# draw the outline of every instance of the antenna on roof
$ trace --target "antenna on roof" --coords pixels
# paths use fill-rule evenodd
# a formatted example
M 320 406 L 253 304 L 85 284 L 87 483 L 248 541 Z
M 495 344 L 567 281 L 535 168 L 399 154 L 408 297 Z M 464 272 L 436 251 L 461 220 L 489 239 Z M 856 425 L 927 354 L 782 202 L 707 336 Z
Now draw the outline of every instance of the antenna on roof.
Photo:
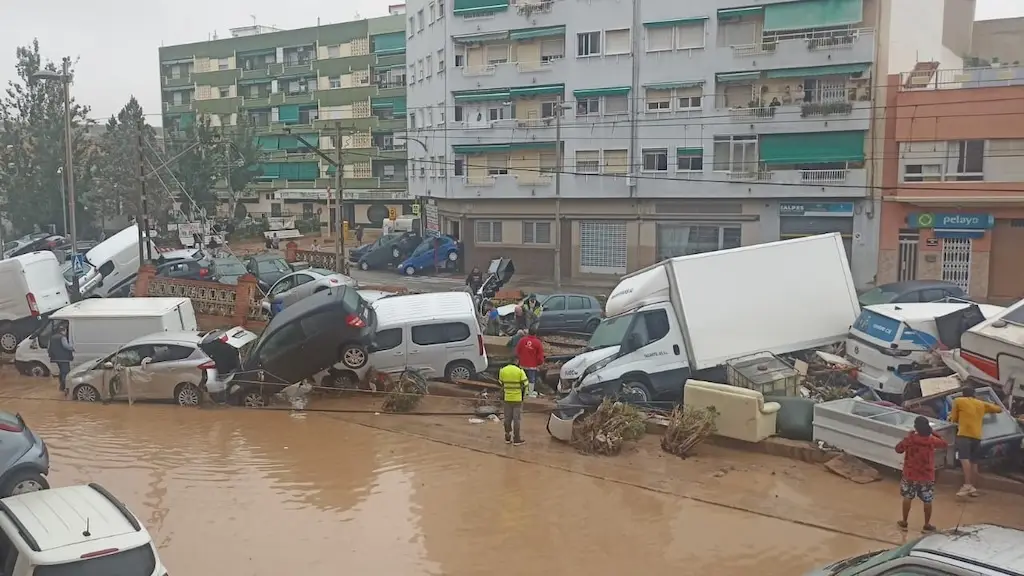
M 82 536 L 87 538 L 91 537 L 90 526 L 90 518 L 86 517 L 86 527 L 84 531 L 82 532 Z

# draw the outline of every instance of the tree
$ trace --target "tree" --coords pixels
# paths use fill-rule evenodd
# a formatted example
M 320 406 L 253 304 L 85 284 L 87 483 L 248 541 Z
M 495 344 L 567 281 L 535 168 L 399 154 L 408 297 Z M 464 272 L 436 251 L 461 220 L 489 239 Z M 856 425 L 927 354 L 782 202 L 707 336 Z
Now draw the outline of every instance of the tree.
M 43 61 L 37 39 L 31 45 L 16 48 L 16 67 L 18 80 L 10 81 L 0 103 L 0 166 L 4 166 L 5 177 L 0 178 L 6 198 L 6 216 L 17 232 L 29 232 L 37 226 L 44 230 L 50 223 L 62 230 L 66 212 L 61 193 L 62 175 L 58 172 L 65 164 L 65 143 L 63 87 L 60 81 L 32 78 L 40 70 L 61 71 L 53 61 Z M 73 175 L 76 192 L 84 201 L 76 203 L 76 214 L 83 232 L 92 222 L 92 212 L 86 204 L 91 192 L 94 148 L 87 138 L 89 108 L 72 100 L 70 108 L 72 128 L 72 157 L 75 171 Z M 69 66 L 69 74 L 73 74 L 73 67 Z
M 211 216 L 215 214 L 217 203 L 214 187 L 221 173 L 222 153 L 218 153 L 219 136 L 211 126 L 209 118 L 200 114 L 194 121 L 187 124 L 181 130 L 172 130 L 166 139 L 169 158 L 174 158 L 171 169 L 175 178 L 188 196 L 180 199 L 182 210 L 194 220 L 201 216 L 195 212 L 197 208 L 205 210 L 206 214 Z
M 237 219 L 236 209 L 239 199 L 250 184 L 263 174 L 262 165 L 263 154 L 258 142 L 253 126 L 240 113 L 237 125 L 231 131 L 224 134 L 226 142 L 224 149 L 225 156 L 223 163 L 225 172 L 223 177 L 227 185 L 229 197 L 229 209 L 228 213 L 233 219 Z

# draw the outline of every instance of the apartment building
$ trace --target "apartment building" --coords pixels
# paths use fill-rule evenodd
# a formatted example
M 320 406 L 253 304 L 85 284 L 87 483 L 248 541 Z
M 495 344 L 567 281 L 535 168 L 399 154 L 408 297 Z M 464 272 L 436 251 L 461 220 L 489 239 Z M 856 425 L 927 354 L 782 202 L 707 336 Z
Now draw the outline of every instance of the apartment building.
M 406 100 L 404 18 L 400 10 L 392 16 L 291 30 L 250 27 L 233 30 L 234 37 L 160 48 L 164 129 L 179 133 L 200 115 L 208 116 L 212 125 L 228 132 L 243 116 L 258 131 L 258 141 L 264 152 L 261 178 L 240 199 L 251 215 L 288 216 L 320 220 L 323 226 L 334 226 L 337 208 L 334 165 L 319 157 L 306 143 L 315 145 L 334 159 L 340 130 L 343 155 L 344 219 L 352 225 L 379 226 L 393 208 L 398 214 L 412 214 L 413 201 L 407 188 L 405 141 L 395 140 L 394 133 L 405 129 Z
M 423 199 L 428 226 L 463 237 L 469 260 L 477 263 L 500 254 L 515 257 L 518 270 L 551 276 L 557 256 L 563 277 L 582 280 L 614 277 L 668 257 L 825 232 L 843 233 L 859 285 L 873 281 L 877 259 L 877 198 L 870 192 L 880 186 L 880 164 L 874 165 L 871 129 L 878 121 L 878 80 L 890 69 L 909 70 L 922 55 L 957 67 L 963 62 L 946 44 L 949 5 L 970 6 L 973 21 L 973 0 L 770 0 L 753 5 L 724 0 L 622 2 L 613 0 L 415 0 L 407 4 L 406 25 L 409 135 L 424 145 L 410 147 L 410 192 Z
M 1024 241 L 1024 67 L 994 67 L 946 71 L 937 67 L 889 77 L 888 110 L 885 132 L 884 191 L 880 223 L 879 282 L 916 279 L 940 279 L 956 283 L 974 297 L 1002 303 L 1024 297 L 1024 270 L 1020 259 Z

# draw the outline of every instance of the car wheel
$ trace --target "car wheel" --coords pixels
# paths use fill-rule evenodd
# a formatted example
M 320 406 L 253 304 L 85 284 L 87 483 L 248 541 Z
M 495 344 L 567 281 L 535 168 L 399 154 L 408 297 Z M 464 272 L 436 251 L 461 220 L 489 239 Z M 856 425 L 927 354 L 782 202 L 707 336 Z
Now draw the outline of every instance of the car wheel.
M 647 385 L 641 382 L 635 381 L 625 381 L 622 386 L 621 394 L 624 400 L 634 404 L 649 404 L 653 396 Z
M 257 388 L 250 388 L 245 391 L 241 401 L 242 406 L 248 408 L 261 408 L 266 406 L 266 399 L 261 389 Z
M 397 259 L 401 257 L 401 253 L 399 249 L 396 247 L 397 248 L 393 248 L 392 253 L 393 259 Z
M 364 271 L 368 271 L 370 267 L 368 263 L 369 262 L 363 261 L 359 262 L 359 268 Z
M 27 375 L 37 377 L 46 377 L 50 376 L 50 372 L 49 368 L 40 362 L 32 362 L 27 371 Z
M 9 354 L 13 354 L 18 346 L 19 340 L 17 333 L 14 330 L 14 325 L 9 323 L 0 328 L 0 350 L 5 353 Z
M 600 323 L 600 319 L 594 318 L 587 322 L 585 329 L 588 332 L 593 333 L 598 327 Z
M 475 371 L 470 363 L 465 361 L 456 361 L 449 364 L 445 370 L 445 379 L 451 382 L 458 380 L 468 380 L 472 379 Z
M 326 375 L 321 381 L 320 385 L 327 388 L 338 389 L 354 389 L 358 388 L 358 378 L 353 372 L 347 371 L 344 371 Z
M 342 362 L 347 368 L 354 369 L 362 368 L 368 361 L 368 355 L 366 349 L 360 345 L 352 344 L 344 344 L 341 350 L 341 358 Z
M 47 480 L 42 474 L 33 471 L 26 470 L 16 473 L 7 481 L 0 491 L 0 496 L 5 497 L 45 490 L 50 488 Z
M 452 251 L 447 254 L 447 259 L 452 262 L 456 262 L 458 259 L 458 252 L 456 251 Z
M 405 268 L 404 271 L 406 275 L 411 276 L 415 275 L 416 271 L 414 267 L 410 265 Z
M 100 400 L 100 396 L 98 390 L 92 386 L 85 383 L 74 388 L 73 393 L 74 400 L 85 402 L 96 402 Z
M 180 383 L 175 391 L 175 401 L 181 406 L 194 407 L 199 405 L 201 400 L 201 392 L 198 387 L 190 383 Z

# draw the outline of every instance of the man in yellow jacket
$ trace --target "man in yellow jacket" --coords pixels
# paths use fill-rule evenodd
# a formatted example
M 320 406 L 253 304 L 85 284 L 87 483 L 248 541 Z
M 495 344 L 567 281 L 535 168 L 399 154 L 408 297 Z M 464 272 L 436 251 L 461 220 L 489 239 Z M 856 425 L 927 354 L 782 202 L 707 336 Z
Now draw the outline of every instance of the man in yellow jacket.
M 956 457 L 961 463 L 965 482 L 958 492 L 956 496 L 977 496 L 978 492 L 974 486 L 979 476 L 978 463 L 980 456 L 980 442 L 982 437 L 983 419 L 986 414 L 1002 412 L 999 406 L 975 398 L 975 390 L 968 386 L 963 391 L 961 397 L 954 399 L 949 417 L 949 421 L 959 424 L 955 441 Z
M 517 365 L 517 360 L 513 360 L 499 371 L 498 377 L 503 389 L 504 411 L 504 427 L 506 444 L 521 445 L 525 443 L 521 434 L 522 406 L 528 379 L 526 373 Z

